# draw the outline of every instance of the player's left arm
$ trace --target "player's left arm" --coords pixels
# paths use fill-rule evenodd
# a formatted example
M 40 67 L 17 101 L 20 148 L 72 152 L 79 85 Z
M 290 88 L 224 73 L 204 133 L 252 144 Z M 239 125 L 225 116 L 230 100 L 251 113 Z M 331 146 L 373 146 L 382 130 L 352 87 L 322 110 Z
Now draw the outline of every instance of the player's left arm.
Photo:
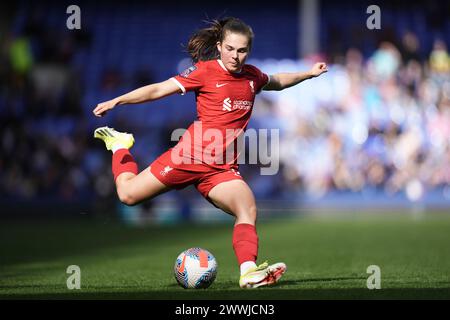
M 278 73 L 270 76 L 269 82 L 262 89 L 267 91 L 274 90 L 279 91 L 290 87 L 296 85 L 305 80 L 320 76 L 322 74 L 328 71 L 328 67 L 327 67 L 326 63 L 320 62 L 314 64 L 312 68 L 308 72 L 286 73 Z

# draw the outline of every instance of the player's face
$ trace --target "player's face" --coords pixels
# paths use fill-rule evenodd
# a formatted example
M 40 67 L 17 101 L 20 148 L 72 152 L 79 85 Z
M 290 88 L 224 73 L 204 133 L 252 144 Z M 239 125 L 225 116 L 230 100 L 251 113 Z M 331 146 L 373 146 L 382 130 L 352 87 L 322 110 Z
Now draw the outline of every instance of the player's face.
M 217 47 L 220 53 L 221 59 L 228 71 L 233 72 L 239 72 L 244 64 L 249 52 L 249 40 L 247 36 L 242 34 L 238 33 L 227 32 L 222 42 L 217 43 Z

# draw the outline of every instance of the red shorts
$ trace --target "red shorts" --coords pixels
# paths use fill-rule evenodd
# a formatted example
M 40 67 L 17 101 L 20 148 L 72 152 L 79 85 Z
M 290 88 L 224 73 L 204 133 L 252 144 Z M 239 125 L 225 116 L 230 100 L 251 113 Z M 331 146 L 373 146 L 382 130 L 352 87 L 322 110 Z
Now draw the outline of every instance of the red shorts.
M 171 158 L 171 148 L 155 160 L 150 166 L 152 174 L 166 186 L 176 189 L 183 189 L 189 185 L 193 184 L 200 193 L 209 201 L 208 194 L 213 187 L 223 182 L 234 180 L 243 180 L 238 170 L 238 165 L 233 165 L 222 168 L 216 168 L 203 163 L 197 164 L 174 164 Z

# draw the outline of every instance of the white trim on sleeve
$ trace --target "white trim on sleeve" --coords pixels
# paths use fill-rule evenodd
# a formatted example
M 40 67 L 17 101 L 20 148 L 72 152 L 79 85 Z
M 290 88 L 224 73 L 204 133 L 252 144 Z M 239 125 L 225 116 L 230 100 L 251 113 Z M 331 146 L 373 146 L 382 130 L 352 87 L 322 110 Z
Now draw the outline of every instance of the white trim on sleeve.
M 181 95 L 184 95 L 186 93 L 186 89 L 184 87 L 176 78 L 172 77 L 173 78 L 170 78 L 182 91 Z

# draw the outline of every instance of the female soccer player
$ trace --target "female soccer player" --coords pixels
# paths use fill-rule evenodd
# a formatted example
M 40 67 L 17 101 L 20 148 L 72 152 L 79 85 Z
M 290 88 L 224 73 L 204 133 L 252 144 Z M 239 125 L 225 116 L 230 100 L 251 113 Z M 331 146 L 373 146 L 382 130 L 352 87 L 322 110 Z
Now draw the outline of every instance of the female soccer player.
M 119 200 L 128 205 L 133 205 L 156 196 L 172 189 L 180 189 L 193 184 L 202 195 L 214 205 L 235 217 L 232 243 L 240 268 L 239 286 L 243 288 L 254 288 L 276 283 L 286 270 L 286 265 L 280 262 L 270 265 L 266 262 L 257 267 L 258 238 L 255 226 L 257 214 L 257 209 L 253 193 L 247 184 L 239 174 L 235 144 L 239 135 L 245 131 L 251 115 L 255 95 L 262 90 L 282 90 L 319 75 L 327 71 L 326 63 L 316 63 L 309 72 L 287 73 L 280 73 L 269 76 L 254 66 L 245 63 L 252 46 L 253 30 L 238 18 L 227 18 L 219 21 L 213 21 L 210 26 L 195 33 L 189 41 L 187 49 L 193 61 L 194 65 L 183 72 L 165 81 L 145 86 L 111 100 L 98 104 L 92 112 L 99 118 L 118 105 L 141 103 L 158 99 L 177 93 L 184 94 L 189 91 L 195 91 L 196 97 L 198 120 L 191 124 L 176 146 L 170 149 L 157 158 L 149 167 L 138 174 L 138 167 L 129 150 L 135 142 L 132 134 L 119 132 L 111 128 L 103 127 L 95 129 L 94 137 L 104 141 L 107 149 L 113 151 L 112 168 Z

